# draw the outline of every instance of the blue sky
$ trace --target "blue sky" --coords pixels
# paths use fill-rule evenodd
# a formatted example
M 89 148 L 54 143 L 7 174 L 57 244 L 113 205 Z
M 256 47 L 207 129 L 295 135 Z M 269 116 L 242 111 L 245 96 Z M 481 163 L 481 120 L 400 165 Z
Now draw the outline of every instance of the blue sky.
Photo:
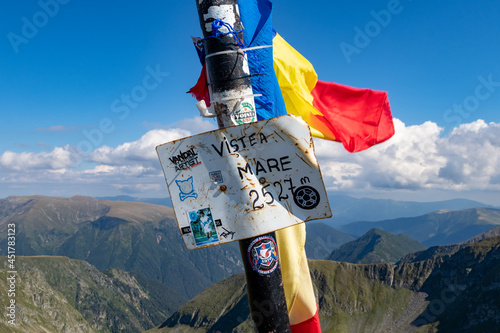
M 189 36 L 200 36 L 195 1 L 108 1 L 43 0 L 0 3 L 0 164 L 1 196 L 31 194 L 62 195 L 85 194 L 97 196 L 125 193 L 140 196 L 163 196 L 167 194 L 155 156 L 145 149 L 147 142 L 154 147 L 172 134 L 187 135 L 215 128 L 214 121 L 200 119 L 192 97 L 185 93 L 196 81 L 201 69 Z M 338 165 L 333 167 L 333 155 L 321 154 L 320 161 L 328 188 L 352 194 L 389 197 L 404 192 L 410 199 L 441 198 L 460 196 L 495 201 L 499 196 L 500 175 L 491 169 L 500 169 L 498 142 L 493 137 L 498 133 L 500 97 L 500 24 L 500 4 L 495 1 L 450 0 L 434 1 L 351 1 L 274 1 L 274 28 L 313 64 L 321 80 L 388 91 L 393 114 L 398 120 L 401 135 L 416 138 L 410 143 L 417 146 L 413 151 L 433 156 L 441 164 L 432 166 L 417 153 L 407 152 L 405 147 L 381 148 L 379 159 L 388 162 L 379 166 L 378 175 L 387 180 L 385 185 L 363 181 L 369 174 L 351 171 L 364 168 L 376 151 L 350 155 L 340 150 L 334 154 Z M 476 136 L 462 155 L 454 145 L 469 132 Z M 403 156 L 417 161 L 402 170 L 387 167 Z M 482 150 L 491 160 L 478 165 L 480 157 L 466 155 L 470 149 Z M 339 144 L 321 141 L 319 150 L 328 151 Z M 433 177 L 424 178 L 422 169 L 434 170 Z M 418 146 L 429 138 L 434 141 L 425 147 Z M 409 180 L 416 172 L 423 180 Z M 432 145 L 436 150 L 435 156 L 427 152 Z M 87 155 L 74 153 L 77 149 L 86 150 Z M 133 93 L 137 97 L 135 101 L 125 99 Z M 394 145 L 408 142 L 394 140 Z

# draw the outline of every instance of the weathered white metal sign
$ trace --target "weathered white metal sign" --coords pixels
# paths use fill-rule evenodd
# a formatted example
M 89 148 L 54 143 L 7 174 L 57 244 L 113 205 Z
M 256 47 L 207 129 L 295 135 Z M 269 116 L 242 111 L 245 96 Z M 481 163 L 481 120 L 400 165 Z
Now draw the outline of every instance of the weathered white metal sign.
M 165 176 L 179 227 L 187 248 L 194 249 L 257 236 L 310 220 L 330 217 L 331 213 L 327 196 L 314 152 L 313 144 L 308 125 L 298 117 L 288 115 L 254 123 L 225 128 L 166 143 L 156 147 Z

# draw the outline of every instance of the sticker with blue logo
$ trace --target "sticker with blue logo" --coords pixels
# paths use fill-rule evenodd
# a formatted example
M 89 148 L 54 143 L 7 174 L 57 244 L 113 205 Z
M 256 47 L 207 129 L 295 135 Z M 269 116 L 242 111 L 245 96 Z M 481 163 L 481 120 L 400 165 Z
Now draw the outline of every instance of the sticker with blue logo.
M 247 251 L 250 264 L 253 270 L 261 274 L 266 275 L 270 274 L 275 271 L 278 266 L 279 260 L 276 242 L 274 238 L 270 236 L 262 236 L 253 240 L 250 244 Z
M 180 190 L 179 197 L 182 202 L 188 198 L 195 198 L 199 197 L 193 186 L 193 178 L 192 176 L 185 180 L 175 180 L 176 183 Z

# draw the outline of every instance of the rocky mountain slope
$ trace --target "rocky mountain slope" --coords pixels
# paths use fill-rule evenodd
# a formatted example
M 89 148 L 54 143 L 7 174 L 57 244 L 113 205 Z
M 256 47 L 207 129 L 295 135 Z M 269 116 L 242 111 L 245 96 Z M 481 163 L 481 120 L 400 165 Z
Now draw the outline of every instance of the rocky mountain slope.
M 15 261 L 16 274 L 13 287 L 7 278 L 12 276 L 7 266 L 7 257 L 0 257 L 0 289 L 4 291 L 13 290 L 13 294 L 5 292 L 0 293 L 0 303 L 4 305 L 10 304 L 11 299 L 15 300 L 15 326 L 9 325 L 6 306 L 1 309 L 0 332 L 20 333 L 53 332 L 140 332 L 157 325 L 166 319 L 170 313 L 182 304 L 182 300 L 177 293 L 161 285 L 142 285 L 133 275 L 115 268 L 103 273 L 85 261 L 75 260 L 66 257 L 46 256 L 38 257 L 17 257 Z
M 370 230 L 364 235 L 357 239 L 342 245 L 341 247 L 333 251 L 327 259 L 330 260 L 361 264 L 376 263 L 395 263 L 405 255 L 426 249 L 426 246 L 404 235 L 394 235 L 388 232 L 375 228 Z
M 350 332 L 354 333 L 373 332 L 497 332 L 500 322 L 500 237 L 492 237 L 475 243 L 432 248 L 406 257 L 396 264 L 374 264 L 362 265 L 323 260 L 309 262 L 320 309 L 320 318 L 323 332 Z M 252 332 L 243 275 L 236 275 L 209 288 L 182 307 L 161 325 L 148 332 Z

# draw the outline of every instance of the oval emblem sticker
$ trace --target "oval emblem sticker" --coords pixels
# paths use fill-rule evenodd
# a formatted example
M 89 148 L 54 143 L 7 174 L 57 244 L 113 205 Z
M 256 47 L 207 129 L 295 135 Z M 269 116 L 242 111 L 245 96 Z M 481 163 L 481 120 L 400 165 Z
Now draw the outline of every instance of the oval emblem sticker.
M 250 103 L 246 102 L 241 103 L 242 108 L 234 113 L 233 115 L 235 122 L 239 125 L 251 123 L 256 121 L 256 114 L 254 106 Z
M 277 268 L 279 260 L 277 249 L 276 242 L 273 237 L 267 236 L 262 236 L 253 240 L 250 244 L 247 251 L 249 257 L 249 261 L 254 271 L 264 275 L 270 274 Z

